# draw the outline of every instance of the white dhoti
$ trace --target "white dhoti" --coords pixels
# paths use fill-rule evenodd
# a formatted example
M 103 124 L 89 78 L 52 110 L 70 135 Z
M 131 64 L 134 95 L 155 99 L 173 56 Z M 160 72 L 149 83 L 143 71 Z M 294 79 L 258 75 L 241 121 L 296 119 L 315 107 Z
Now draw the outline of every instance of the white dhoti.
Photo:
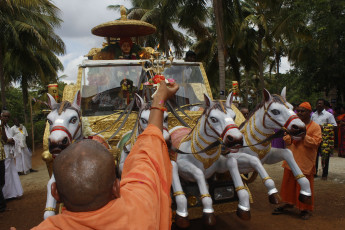
M 26 138 L 28 135 L 26 128 L 22 125 L 17 126 L 15 124 L 11 129 L 13 137 L 14 141 L 15 139 L 15 144 L 14 148 L 16 159 L 16 167 L 18 172 L 23 172 L 24 174 L 29 173 L 32 166 L 31 163 L 31 159 L 32 155 L 28 148 L 27 147 L 26 142 Z
M 5 199 L 14 198 L 15 198 L 19 197 L 23 195 L 23 190 L 19 176 L 16 167 L 15 160 L 16 154 L 15 150 L 16 146 L 15 145 L 5 144 L 4 149 L 6 157 L 5 162 L 5 184 L 2 191 Z M 11 129 L 8 125 L 4 125 L 5 131 L 8 139 L 13 138 L 13 133 Z
M 31 168 L 32 168 L 31 161 L 32 154 L 28 148 L 26 147 L 22 148 L 20 148 L 17 150 L 16 161 L 16 166 L 17 172 L 22 172 L 25 174 L 29 173 Z
M 14 198 L 15 198 L 19 197 L 23 195 L 23 190 L 20 179 L 18 175 L 18 174 L 14 160 L 14 158 L 9 158 L 5 159 L 5 184 L 3 188 L 3 194 L 5 199 Z

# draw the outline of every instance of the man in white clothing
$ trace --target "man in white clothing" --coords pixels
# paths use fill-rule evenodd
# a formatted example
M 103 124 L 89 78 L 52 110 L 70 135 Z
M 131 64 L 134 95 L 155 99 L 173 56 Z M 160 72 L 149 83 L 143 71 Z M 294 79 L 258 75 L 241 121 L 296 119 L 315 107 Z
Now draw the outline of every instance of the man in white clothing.
M 312 114 L 311 119 L 313 121 L 320 125 L 322 130 L 322 125 L 326 124 L 330 124 L 334 126 L 335 129 L 337 125 L 337 124 L 333 115 L 325 110 L 325 100 L 323 99 L 318 99 L 316 103 L 316 111 Z M 331 153 L 330 153 L 326 156 L 325 163 L 325 164 L 323 168 L 322 179 L 327 181 L 329 162 L 329 158 Z M 313 176 L 317 177 L 318 167 L 319 156 L 321 151 L 321 147 L 322 143 L 320 145 L 316 159 L 316 174 Z
M 18 119 L 14 118 L 13 120 L 14 124 L 11 129 L 13 134 L 13 137 L 16 143 L 15 147 L 16 157 L 16 167 L 19 175 L 28 174 L 26 173 L 33 172 L 37 172 L 37 170 L 33 170 L 32 167 L 31 157 L 32 155 L 26 144 L 26 138 L 28 135 L 26 128 L 21 124 L 19 123 Z
M 5 199 L 14 198 L 15 198 L 19 197 L 23 195 L 23 189 L 16 169 L 15 162 L 14 157 L 15 159 L 15 152 L 14 150 L 15 142 L 13 138 L 13 134 L 11 129 L 8 124 L 8 122 L 10 118 L 10 112 L 6 110 L 4 110 L 1 114 L 1 118 L 3 127 L 5 131 L 7 137 L 7 141 L 4 146 L 5 156 L 6 154 L 5 165 L 5 184 L 2 191 Z

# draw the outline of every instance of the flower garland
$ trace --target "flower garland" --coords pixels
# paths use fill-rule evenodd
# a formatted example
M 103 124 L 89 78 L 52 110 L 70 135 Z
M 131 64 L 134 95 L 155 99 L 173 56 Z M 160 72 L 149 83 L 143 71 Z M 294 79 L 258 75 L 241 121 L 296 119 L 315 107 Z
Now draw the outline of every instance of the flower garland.
M 334 148 L 334 126 L 331 124 L 325 124 L 323 125 L 322 126 L 322 136 L 321 153 L 321 157 L 322 167 L 325 167 L 325 161 L 328 156 L 329 158 L 329 154 L 331 154 Z

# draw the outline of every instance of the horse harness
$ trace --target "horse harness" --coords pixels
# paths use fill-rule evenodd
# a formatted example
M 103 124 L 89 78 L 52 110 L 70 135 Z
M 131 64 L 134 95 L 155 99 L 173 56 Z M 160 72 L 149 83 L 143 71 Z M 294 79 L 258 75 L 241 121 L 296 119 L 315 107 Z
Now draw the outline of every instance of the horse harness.
M 204 125 L 204 132 L 206 136 L 217 139 L 215 142 L 210 142 L 206 140 L 200 134 L 199 130 L 201 123 L 197 124 L 195 129 L 192 130 L 189 135 L 188 135 L 181 140 L 179 147 L 182 143 L 187 141 L 191 141 L 191 147 L 192 153 L 188 153 L 181 150 L 172 146 L 173 151 L 180 154 L 192 154 L 198 160 L 203 163 L 205 169 L 209 168 L 215 161 L 217 161 L 221 153 L 221 144 L 223 143 L 223 139 L 228 130 L 235 128 L 239 128 L 235 124 L 231 124 L 226 126 L 221 134 L 217 132 L 217 131 L 208 120 L 209 114 L 214 108 L 216 104 L 208 110 L 208 113 L 205 113 L 205 122 L 216 135 L 216 136 L 207 133 L 206 125 Z M 211 158 L 203 158 L 199 153 L 205 153 L 210 156 L 217 152 L 217 155 Z M 197 136 L 208 146 L 204 148 L 197 140 Z M 224 113 L 227 113 L 222 103 L 220 102 L 221 107 Z M 194 144 L 194 141 L 200 150 L 201 149 L 202 150 L 196 151 Z
M 272 104 L 275 101 L 271 101 L 267 107 L 267 109 L 265 103 L 264 106 L 264 114 L 262 122 L 263 127 L 268 128 L 265 124 L 265 117 L 266 115 L 269 119 L 280 127 L 281 127 L 280 131 L 276 133 L 267 134 L 262 132 L 261 130 L 256 127 L 255 120 L 255 114 L 250 118 L 248 124 L 247 122 L 246 128 L 241 131 L 243 134 L 246 141 L 249 145 L 247 146 L 242 146 L 245 147 L 250 147 L 250 148 L 253 152 L 257 153 L 260 159 L 262 159 L 271 149 L 271 144 L 269 141 L 276 137 L 278 137 L 282 131 L 285 132 L 289 133 L 287 129 L 287 128 L 293 120 L 298 119 L 298 116 L 294 114 L 290 116 L 287 120 L 284 125 L 281 124 L 271 116 L 268 112 L 269 108 Z M 250 141 L 248 137 L 248 133 L 246 131 L 248 125 L 249 125 L 249 129 L 251 136 L 259 143 L 255 144 L 254 144 Z M 252 129 L 252 127 L 261 135 L 266 137 L 266 139 L 262 140 L 259 139 L 254 133 Z M 277 95 L 280 99 L 281 100 L 283 105 L 288 109 L 289 109 L 285 102 L 281 96 Z M 267 147 L 263 149 L 259 149 L 254 146 L 256 145 L 261 145 L 265 147 Z M 254 118 L 254 123 L 252 126 L 252 121 Z
M 55 131 L 62 131 L 66 133 L 69 139 L 70 143 L 73 143 L 78 132 L 81 127 L 81 115 L 80 110 L 77 109 L 71 106 L 72 107 L 70 107 L 66 109 L 71 109 L 77 112 L 78 116 L 78 120 L 79 120 L 77 128 L 73 134 L 73 136 L 66 127 L 62 126 L 54 126 L 50 132 L 51 133 L 53 133 Z M 60 107 L 61 109 L 64 106 L 65 101 L 63 101 Z M 59 114 L 61 114 L 61 113 L 60 108 L 59 110 Z

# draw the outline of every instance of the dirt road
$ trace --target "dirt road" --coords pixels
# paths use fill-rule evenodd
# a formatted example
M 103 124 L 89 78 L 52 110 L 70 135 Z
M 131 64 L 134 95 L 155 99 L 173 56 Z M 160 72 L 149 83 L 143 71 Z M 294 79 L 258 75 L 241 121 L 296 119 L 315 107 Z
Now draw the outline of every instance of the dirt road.
M 345 159 L 336 157 L 331 157 L 330 164 L 330 170 L 328 180 L 324 181 L 318 178 L 315 179 L 315 210 L 311 219 L 305 221 L 300 219 L 296 210 L 291 211 L 289 214 L 276 216 L 271 215 L 274 205 L 269 204 L 265 189 L 260 179 L 249 185 L 252 193 L 254 201 L 251 207 L 252 219 L 249 221 L 243 221 L 238 218 L 235 213 L 223 215 L 217 217 L 217 224 L 213 229 L 230 229 L 253 230 L 269 229 L 290 230 L 308 229 L 317 230 L 333 229 L 336 230 L 345 229 Z M 24 190 L 24 194 L 22 198 L 8 201 L 8 207 L 10 210 L 0 214 L 0 230 L 8 229 L 12 226 L 16 226 L 18 230 L 22 230 L 29 229 L 42 221 L 46 197 L 46 185 L 49 179 L 47 170 L 45 164 L 41 159 L 39 149 L 33 156 L 33 168 L 40 171 L 20 177 Z M 269 166 L 264 165 L 270 175 L 274 180 L 279 190 L 283 171 L 279 164 Z M 190 229 L 203 229 L 205 228 L 200 220 L 192 221 Z

